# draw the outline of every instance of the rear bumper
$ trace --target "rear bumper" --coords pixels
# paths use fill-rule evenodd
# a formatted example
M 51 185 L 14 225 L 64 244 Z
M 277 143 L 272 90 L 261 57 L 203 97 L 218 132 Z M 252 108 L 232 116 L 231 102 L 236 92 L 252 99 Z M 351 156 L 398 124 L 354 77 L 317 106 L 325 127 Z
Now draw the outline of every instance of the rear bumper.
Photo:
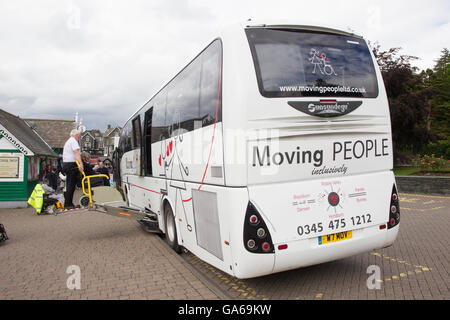
M 317 237 L 287 243 L 288 247 L 286 250 L 277 250 L 279 244 L 275 244 L 275 261 L 272 273 L 285 271 L 313 265 L 331 261 L 390 246 L 392 245 L 396 238 L 399 230 L 399 225 L 389 230 L 380 230 L 378 225 L 353 231 L 353 235 L 351 239 L 345 240 L 338 242 L 323 245 L 319 245 Z
M 232 269 L 237 278 L 247 278 L 309 266 L 340 259 L 392 245 L 397 236 L 399 227 L 380 229 L 380 225 L 388 224 L 392 192 L 392 188 L 395 181 L 392 171 L 384 171 L 365 174 L 319 180 L 311 180 L 277 184 L 257 185 L 248 187 L 249 193 L 249 200 L 255 207 L 268 227 L 275 250 L 275 254 L 266 254 L 262 256 L 248 252 L 244 248 L 234 251 L 234 261 L 242 261 Z M 345 224 L 338 232 L 352 231 L 352 238 L 327 244 L 319 244 L 318 237 L 334 233 L 338 224 Z M 327 196 L 334 193 L 338 200 L 338 205 L 331 203 Z M 236 233 L 233 238 L 234 242 L 242 242 L 242 233 Z M 287 248 L 279 251 L 280 244 Z
M 234 275 L 238 278 L 243 279 L 256 277 L 300 268 L 341 259 L 355 255 L 390 246 L 394 243 L 399 231 L 399 224 L 390 230 L 380 230 L 379 226 L 375 226 L 352 231 L 353 235 L 351 239 L 324 245 L 318 245 L 318 237 L 286 243 L 282 243 L 288 245 L 287 249 L 283 250 L 278 250 L 279 243 L 274 244 L 275 248 L 275 254 L 260 255 L 247 252 L 241 252 L 240 265 L 234 268 Z

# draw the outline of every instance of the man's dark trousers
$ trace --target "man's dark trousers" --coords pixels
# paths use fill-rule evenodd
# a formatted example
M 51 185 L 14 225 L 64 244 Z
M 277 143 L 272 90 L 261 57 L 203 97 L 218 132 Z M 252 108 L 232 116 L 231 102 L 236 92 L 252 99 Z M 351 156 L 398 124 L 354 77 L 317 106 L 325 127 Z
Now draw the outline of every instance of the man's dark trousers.
M 63 164 L 63 170 L 66 176 L 66 191 L 64 195 L 65 199 L 65 207 L 67 207 L 74 206 L 73 201 L 73 197 L 79 175 L 79 171 L 77 166 L 75 162 L 69 162 Z

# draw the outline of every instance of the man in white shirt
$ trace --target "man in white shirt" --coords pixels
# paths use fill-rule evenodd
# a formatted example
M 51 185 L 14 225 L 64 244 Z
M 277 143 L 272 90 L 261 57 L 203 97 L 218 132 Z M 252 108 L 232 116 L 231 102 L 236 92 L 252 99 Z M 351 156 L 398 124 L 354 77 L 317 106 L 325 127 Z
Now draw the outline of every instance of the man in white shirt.
M 81 137 L 81 132 L 76 129 L 73 129 L 70 134 L 71 137 L 67 140 L 64 146 L 63 153 L 63 163 L 62 168 L 63 172 L 66 176 L 65 208 L 70 209 L 74 207 L 73 202 L 73 196 L 76 186 L 79 175 L 79 172 L 83 172 L 84 169 L 80 154 L 80 147 L 78 143 Z M 77 168 L 76 160 L 81 166 Z

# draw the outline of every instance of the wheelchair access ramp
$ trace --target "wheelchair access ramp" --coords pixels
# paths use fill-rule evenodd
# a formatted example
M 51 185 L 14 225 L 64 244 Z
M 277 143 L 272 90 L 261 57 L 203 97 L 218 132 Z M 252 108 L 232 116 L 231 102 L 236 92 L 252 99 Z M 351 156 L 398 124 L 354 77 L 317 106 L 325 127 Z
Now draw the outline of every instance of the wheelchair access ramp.
M 120 201 L 118 202 L 111 202 L 99 204 L 95 202 L 95 211 L 103 212 L 103 213 L 114 216 L 119 217 L 125 218 L 133 220 L 141 220 L 146 218 L 147 213 L 142 211 L 127 207 L 125 202 Z
M 96 187 L 92 188 L 93 192 L 92 198 L 94 203 L 94 210 L 108 215 L 137 221 L 149 232 L 154 232 L 159 233 L 160 231 L 158 221 L 157 214 L 147 209 L 143 210 L 128 207 L 126 202 L 124 201 L 120 192 L 114 188 L 108 187 Z

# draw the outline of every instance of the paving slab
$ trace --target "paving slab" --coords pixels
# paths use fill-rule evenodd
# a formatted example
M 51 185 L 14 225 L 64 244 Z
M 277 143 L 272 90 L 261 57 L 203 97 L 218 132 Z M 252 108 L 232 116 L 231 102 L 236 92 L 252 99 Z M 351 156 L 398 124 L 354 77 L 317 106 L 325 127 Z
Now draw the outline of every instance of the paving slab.
M 0 209 L 0 222 L 4 224 L 10 239 L 0 245 L 0 300 L 11 299 L 180 299 L 221 299 L 220 293 L 215 293 L 195 270 L 168 247 L 159 235 L 145 232 L 137 222 L 113 217 L 97 212 L 83 210 L 68 212 L 56 215 L 37 215 L 32 207 L 23 209 Z

